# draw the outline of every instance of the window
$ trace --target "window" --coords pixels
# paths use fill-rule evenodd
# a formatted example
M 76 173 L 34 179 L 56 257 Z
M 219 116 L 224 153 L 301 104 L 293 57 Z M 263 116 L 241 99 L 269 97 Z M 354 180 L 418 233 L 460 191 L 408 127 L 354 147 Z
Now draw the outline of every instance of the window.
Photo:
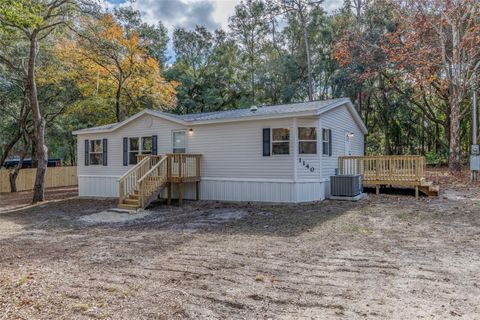
M 129 138 L 128 143 L 128 153 L 129 165 L 133 165 L 137 163 L 137 155 L 142 154 L 151 154 L 152 152 L 152 137 L 150 136 L 148 137 L 133 137 Z
M 92 165 L 99 165 L 103 164 L 103 147 L 102 140 L 98 139 L 100 140 L 90 140 L 89 149 L 89 164 Z
M 299 145 L 299 154 L 316 154 L 317 152 L 317 137 L 316 128 L 314 127 L 299 127 L 298 129 Z
M 173 138 L 173 145 L 172 149 L 173 153 L 186 153 L 186 135 L 185 131 L 174 131 L 172 136 Z
M 330 156 L 332 152 L 331 135 L 331 130 L 329 129 L 322 129 L 322 151 L 323 155 L 328 155 Z
M 272 146 L 271 150 L 273 155 L 289 154 L 290 149 L 289 145 L 290 139 L 290 130 L 287 128 L 273 128 L 272 131 Z
M 141 154 L 152 154 L 152 137 L 150 136 L 148 137 L 143 137 L 142 139 L 142 143 Z

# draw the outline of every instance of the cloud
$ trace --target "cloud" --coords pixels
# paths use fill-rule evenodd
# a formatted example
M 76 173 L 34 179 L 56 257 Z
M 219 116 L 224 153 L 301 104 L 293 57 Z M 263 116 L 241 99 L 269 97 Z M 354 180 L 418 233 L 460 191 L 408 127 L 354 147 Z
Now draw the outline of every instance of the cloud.
M 137 0 L 133 2 L 122 0 L 109 0 L 109 7 L 127 6 L 131 6 L 142 13 L 143 20 L 151 24 L 157 24 L 160 20 L 170 31 L 175 27 L 184 27 L 188 29 L 193 29 L 197 25 L 201 25 L 211 30 L 213 30 L 222 26 L 222 22 L 216 21 L 214 14 L 216 9 L 215 2 L 210 0 Z
M 242 0 L 132 0 L 108 0 L 107 6 L 110 8 L 121 6 L 131 6 L 140 11 L 145 21 L 151 24 L 156 24 L 160 21 L 171 31 L 176 27 L 184 27 L 192 30 L 196 25 L 201 25 L 213 31 L 218 28 L 227 29 L 229 17 L 233 15 L 235 6 L 239 4 Z M 332 12 L 342 6 L 344 0 L 325 0 L 322 5 L 327 12 Z

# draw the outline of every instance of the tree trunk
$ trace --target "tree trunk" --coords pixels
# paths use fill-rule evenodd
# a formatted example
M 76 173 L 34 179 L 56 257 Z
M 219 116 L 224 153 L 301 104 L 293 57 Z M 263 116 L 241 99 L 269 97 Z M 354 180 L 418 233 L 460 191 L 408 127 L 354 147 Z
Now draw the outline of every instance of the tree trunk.
M 449 148 L 449 152 L 448 165 L 450 172 L 455 172 L 460 171 L 461 167 L 460 148 L 460 123 L 461 117 L 460 110 L 460 106 L 456 104 L 456 99 L 452 98 L 450 109 Z
M 122 121 L 120 111 L 120 102 L 122 86 L 123 86 L 122 79 L 119 79 L 116 95 L 115 106 L 116 116 L 117 122 L 121 122 Z
M 311 53 L 310 46 L 308 38 L 308 32 L 307 28 L 306 19 L 304 15 L 303 8 L 301 4 L 301 1 L 299 1 L 298 6 L 298 11 L 303 30 L 305 47 L 306 53 L 306 59 L 307 65 L 308 97 L 309 101 L 313 101 L 313 86 L 311 60 Z
M 34 31 L 31 36 L 30 41 L 30 47 L 27 79 L 29 91 L 30 103 L 32 113 L 32 117 L 34 125 L 34 139 L 36 146 L 37 164 L 37 168 L 32 202 L 35 203 L 44 200 L 44 185 L 48 159 L 48 149 L 45 143 L 45 120 L 41 114 L 38 101 L 37 92 L 35 73 L 36 60 L 38 48 L 38 33 Z
M 26 150 L 21 156 L 18 163 L 13 172 L 11 172 L 9 176 L 10 184 L 10 189 L 12 193 L 17 192 L 16 180 L 21 169 L 23 165 L 24 159 L 27 153 Z

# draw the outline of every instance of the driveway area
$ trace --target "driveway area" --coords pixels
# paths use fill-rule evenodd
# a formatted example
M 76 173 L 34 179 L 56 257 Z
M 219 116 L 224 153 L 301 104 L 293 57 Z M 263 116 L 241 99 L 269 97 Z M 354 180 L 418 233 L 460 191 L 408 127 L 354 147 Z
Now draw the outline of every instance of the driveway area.
M 296 205 L 249 204 L 205 202 L 187 202 L 183 208 L 157 203 L 148 210 L 133 214 L 108 211 L 117 204 L 112 200 L 79 199 L 69 194 L 37 206 L 22 206 L 6 205 L 4 193 L 0 195 L 4 204 L 0 211 L 0 319 L 261 319 L 480 319 L 480 193 L 478 185 L 454 184 L 443 188 L 440 197 L 415 200 L 413 196 L 393 194 L 369 195 L 367 199 L 357 203 L 333 201 Z

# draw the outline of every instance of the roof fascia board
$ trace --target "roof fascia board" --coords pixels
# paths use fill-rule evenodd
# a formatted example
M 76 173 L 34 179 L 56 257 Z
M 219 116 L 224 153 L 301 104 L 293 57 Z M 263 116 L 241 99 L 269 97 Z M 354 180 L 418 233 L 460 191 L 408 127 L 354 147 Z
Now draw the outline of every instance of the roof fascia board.
M 103 129 L 87 131 L 82 131 L 85 129 L 78 130 L 71 133 L 75 135 L 82 134 L 108 133 L 112 132 L 118 129 L 140 117 L 145 114 L 151 115 L 159 118 L 167 120 L 184 125 L 187 125 L 188 123 L 182 120 L 162 114 L 157 113 L 149 109 L 144 109 L 144 110 L 130 117 L 108 129 Z

